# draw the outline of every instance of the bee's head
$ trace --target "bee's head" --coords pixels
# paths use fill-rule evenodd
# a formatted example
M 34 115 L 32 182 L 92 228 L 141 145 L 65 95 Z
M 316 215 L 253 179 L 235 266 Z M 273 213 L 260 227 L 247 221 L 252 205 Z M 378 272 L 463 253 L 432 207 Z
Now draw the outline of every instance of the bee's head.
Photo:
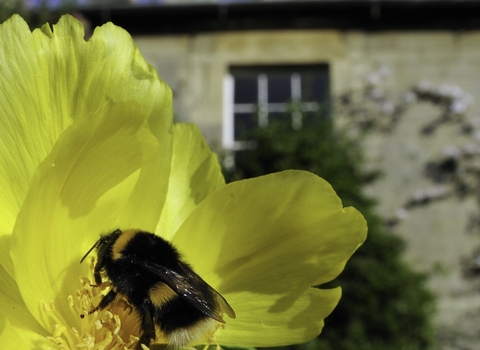
M 116 229 L 116 230 L 108 234 L 102 235 L 98 241 L 91 247 L 83 257 L 80 262 L 81 264 L 85 258 L 90 254 L 92 250 L 97 249 L 97 253 L 98 261 L 104 261 L 105 257 L 108 256 L 111 251 L 112 247 L 122 232 L 120 229 Z

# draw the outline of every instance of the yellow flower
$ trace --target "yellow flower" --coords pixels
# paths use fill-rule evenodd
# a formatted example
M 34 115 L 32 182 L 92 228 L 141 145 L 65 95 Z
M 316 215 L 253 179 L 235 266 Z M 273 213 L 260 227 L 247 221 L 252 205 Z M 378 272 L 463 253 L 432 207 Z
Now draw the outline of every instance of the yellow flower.
M 88 42 L 84 42 L 82 25 L 71 17 L 63 17 L 53 29 L 47 25 L 31 33 L 26 23 L 17 15 L 0 26 L 0 213 L 0 344 L 6 349 L 89 348 L 133 346 L 139 334 L 138 321 L 120 299 L 109 309 L 87 317 L 79 316 L 100 301 L 100 288 L 90 286 L 93 267 L 79 261 L 100 235 L 116 228 L 138 228 L 158 234 L 174 244 L 198 274 L 227 299 L 237 315 L 214 333 L 214 341 L 224 345 L 271 346 L 304 342 L 318 335 L 323 327 L 323 320 L 340 300 L 340 289 L 323 290 L 312 287 L 332 280 L 341 272 L 346 262 L 366 237 L 366 222 L 354 208 L 342 208 L 340 200 L 326 182 L 311 173 L 289 171 L 225 185 L 216 159 L 194 126 L 172 124 L 171 92 L 152 67 L 144 61 L 127 32 L 111 24 L 98 28 Z

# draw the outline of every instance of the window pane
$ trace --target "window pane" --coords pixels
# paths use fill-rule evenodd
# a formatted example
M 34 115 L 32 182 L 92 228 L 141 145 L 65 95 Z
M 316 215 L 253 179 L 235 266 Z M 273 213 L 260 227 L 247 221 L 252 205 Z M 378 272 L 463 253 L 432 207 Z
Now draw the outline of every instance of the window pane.
M 258 127 L 258 123 L 256 114 L 252 113 L 234 113 L 234 141 L 244 141 L 253 139 L 251 138 L 253 130 Z
M 272 73 L 267 75 L 268 79 L 268 103 L 283 103 L 291 100 L 292 96 L 291 95 L 291 75 L 287 73 L 288 74 L 282 73 Z
M 329 81 L 328 72 L 323 73 L 319 72 L 311 73 L 306 73 L 302 74 L 302 101 L 323 101 L 327 99 L 329 94 Z
M 238 77 L 234 76 L 234 104 L 243 103 L 249 103 L 256 104 L 258 97 L 258 89 L 257 78 L 256 74 L 251 76 L 242 76 Z

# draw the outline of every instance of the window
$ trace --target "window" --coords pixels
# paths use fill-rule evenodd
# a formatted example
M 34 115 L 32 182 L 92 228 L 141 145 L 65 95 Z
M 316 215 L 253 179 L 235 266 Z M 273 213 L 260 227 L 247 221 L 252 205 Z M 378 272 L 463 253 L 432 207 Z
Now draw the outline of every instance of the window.
M 299 129 L 304 126 L 317 121 L 325 110 L 326 102 L 329 96 L 329 76 L 328 65 L 295 66 L 259 66 L 231 67 L 224 83 L 224 104 L 223 144 L 226 149 L 238 150 L 248 148 L 252 145 L 249 134 L 254 128 L 267 126 L 271 120 L 279 120 L 291 123 L 293 128 Z

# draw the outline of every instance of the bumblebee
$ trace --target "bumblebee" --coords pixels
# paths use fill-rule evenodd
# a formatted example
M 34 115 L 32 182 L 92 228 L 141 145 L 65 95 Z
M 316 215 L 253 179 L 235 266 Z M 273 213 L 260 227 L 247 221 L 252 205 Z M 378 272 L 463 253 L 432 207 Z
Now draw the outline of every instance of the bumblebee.
M 155 342 L 157 329 L 168 341 L 167 347 L 178 348 L 200 339 L 209 331 L 214 330 L 218 324 L 216 322 L 225 323 L 222 317 L 224 312 L 231 318 L 236 318 L 235 312 L 221 295 L 209 285 L 184 262 L 175 247 L 160 237 L 152 233 L 134 229 L 123 231 L 118 229 L 108 234 L 102 235 L 81 260 L 80 264 L 95 248 L 97 252 L 97 260 L 94 270 L 94 278 L 96 285 L 101 285 L 104 277 L 113 287 L 89 314 L 107 307 L 119 296 L 124 297 L 138 313 L 142 333 L 136 346 L 138 350 L 142 349 L 141 343 L 149 347 L 151 342 Z

